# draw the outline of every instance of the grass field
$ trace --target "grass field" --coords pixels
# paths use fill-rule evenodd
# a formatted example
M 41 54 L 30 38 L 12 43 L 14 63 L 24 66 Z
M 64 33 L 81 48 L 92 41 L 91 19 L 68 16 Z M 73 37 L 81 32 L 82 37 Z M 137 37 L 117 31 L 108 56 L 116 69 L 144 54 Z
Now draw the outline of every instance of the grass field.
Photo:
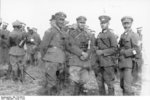
M 26 81 L 24 83 L 18 82 L 16 83 L 10 80 L 4 80 L 2 76 L 0 79 L 0 95 L 19 95 L 34 96 L 39 95 L 38 92 L 41 87 L 42 86 L 38 83 L 40 83 L 42 78 L 42 74 L 43 68 L 39 66 L 30 66 L 29 68 L 28 66 L 27 72 L 37 80 L 32 80 L 27 74 L 26 77 Z M 119 85 L 119 81 L 116 81 L 114 85 L 115 85 L 115 95 L 117 96 L 121 96 L 122 94 L 122 90 L 121 90 Z M 133 85 L 133 88 L 136 93 L 136 95 L 140 95 L 141 88 L 140 84 L 138 85 Z M 60 94 L 61 95 L 71 95 L 69 94 L 70 92 L 69 88 L 65 88 L 67 89 L 62 90 Z

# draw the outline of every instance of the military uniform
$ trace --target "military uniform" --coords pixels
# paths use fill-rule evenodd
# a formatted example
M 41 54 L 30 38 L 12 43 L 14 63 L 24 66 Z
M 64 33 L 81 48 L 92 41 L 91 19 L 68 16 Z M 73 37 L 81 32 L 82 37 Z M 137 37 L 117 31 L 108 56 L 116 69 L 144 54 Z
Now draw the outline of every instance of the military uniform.
M 129 29 L 125 31 L 121 36 L 119 43 L 120 49 L 119 47 L 120 51 L 119 61 L 120 75 L 120 85 L 123 90 L 123 95 L 133 95 L 134 93 L 131 86 L 132 80 L 133 79 L 132 74 L 133 63 L 136 59 L 137 58 L 139 57 L 139 52 L 137 36 L 131 29 Z M 130 17 L 123 17 L 121 20 L 123 24 L 126 23 L 132 23 L 133 21 L 134 20 Z
M 142 32 L 141 28 L 143 27 L 139 27 L 138 29 L 137 27 L 137 34 L 136 34 L 138 38 L 138 44 L 140 52 L 139 57 L 138 55 L 138 59 L 137 56 L 135 61 L 134 59 L 133 67 L 133 71 L 132 72 L 134 79 L 133 78 L 133 83 L 135 83 L 141 81 L 140 79 L 141 79 L 142 66 L 143 62 L 142 55 L 142 37 L 141 30 Z
M 55 24 L 57 23 L 53 23 L 52 27 L 45 32 L 43 39 L 40 46 L 41 48 L 42 60 L 43 58 L 45 71 L 44 74 L 44 80 L 43 80 L 44 82 L 43 87 L 48 90 L 45 90 L 46 93 L 47 91 L 49 95 L 53 95 L 52 92 L 55 91 L 51 89 L 59 90 L 56 92 L 59 92 L 60 91 L 57 86 L 59 85 L 57 85 L 58 79 L 56 73 L 58 73 L 63 69 L 66 58 L 65 60 L 64 42 L 64 39 L 63 34 L 64 36 L 66 32 L 65 32 L 63 28 L 61 29 Z M 54 15 L 55 17 L 56 18 L 60 18 L 65 19 L 66 17 L 66 16 L 63 12 L 59 12 Z M 58 19 L 53 19 L 53 20 L 57 20 Z
M 114 95 L 114 87 L 113 82 L 115 77 L 114 76 L 114 64 L 115 66 L 114 57 L 115 53 L 116 55 L 117 45 L 117 41 L 116 37 L 112 31 L 111 29 L 107 28 L 105 29 L 103 29 L 102 32 L 100 32 L 96 40 L 97 51 L 96 51 L 98 56 L 99 70 L 98 68 L 97 78 L 99 86 L 99 89 L 100 95 L 104 95 L 106 94 L 105 87 L 104 83 L 106 83 L 108 87 L 108 95 Z M 102 24 L 103 23 L 108 23 L 110 19 L 110 17 L 108 16 L 100 16 L 99 18 Z M 101 53 L 98 52 L 100 51 Z
M 82 30 L 79 27 L 71 29 L 69 33 L 71 42 L 70 43 L 69 48 L 67 48 L 70 53 L 68 61 L 70 66 L 69 68 L 70 80 L 72 81 L 71 85 L 72 83 L 73 91 L 72 89 L 73 95 L 80 95 L 80 92 L 84 92 L 84 90 L 88 92 L 89 89 L 89 91 L 93 89 L 93 90 L 98 88 L 97 83 L 96 85 L 96 80 L 94 72 L 91 70 L 92 66 L 92 60 L 91 62 L 92 54 L 94 51 L 94 34 L 92 34 L 85 29 Z M 88 58 L 83 60 L 81 56 L 82 56 L 82 52 L 84 52 L 88 53 L 89 57 Z M 81 16 L 77 18 L 77 22 L 80 21 L 86 22 L 86 18 L 83 16 Z M 89 82 L 93 82 L 95 82 L 94 83 L 93 87 L 89 87 L 92 86 L 92 83 Z M 91 80 L 89 79 L 90 77 L 91 79 Z M 89 85 L 88 82 L 90 83 Z M 83 91 L 82 89 L 83 87 Z
M 10 58 L 9 57 L 10 61 L 10 65 L 12 68 L 12 74 L 14 82 L 16 80 L 24 81 L 24 66 L 25 68 L 24 63 L 24 59 L 25 51 L 23 47 L 21 47 L 20 43 L 23 41 L 26 36 L 27 35 L 18 28 L 14 28 L 17 27 L 21 27 L 21 25 L 19 21 L 18 20 L 14 22 L 13 23 L 14 30 L 10 33 L 9 41 L 10 39 L 10 48 L 9 52 Z M 20 73 L 20 74 L 17 73 L 21 72 Z
M 34 33 L 30 33 L 30 31 L 27 36 L 27 44 L 26 42 L 27 50 L 27 62 L 28 60 L 31 64 L 36 65 L 38 62 L 38 56 L 39 46 L 41 42 L 40 36 L 35 32 L 34 32 L 32 28 L 32 32 Z
M 8 56 L 9 48 L 9 33 L 11 32 L 6 29 L 2 29 L 1 31 L 0 29 L 0 63 L 4 65 L 7 64 L 8 64 L 9 60 L 9 54 Z M 5 25 L 7 26 L 9 24 L 6 23 Z

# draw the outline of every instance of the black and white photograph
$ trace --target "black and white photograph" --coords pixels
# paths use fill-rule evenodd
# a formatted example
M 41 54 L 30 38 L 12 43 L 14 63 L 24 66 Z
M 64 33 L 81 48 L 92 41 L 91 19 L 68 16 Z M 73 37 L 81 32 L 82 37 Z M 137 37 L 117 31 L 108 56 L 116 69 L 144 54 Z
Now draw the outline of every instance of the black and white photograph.
M 0 96 L 0 100 L 18 100 L 25 100 L 25 96 L 80 96 L 100 96 L 119 96 L 150 96 L 150 54 L 149 33 L 150 4 L 150 0 L 0 0 Z

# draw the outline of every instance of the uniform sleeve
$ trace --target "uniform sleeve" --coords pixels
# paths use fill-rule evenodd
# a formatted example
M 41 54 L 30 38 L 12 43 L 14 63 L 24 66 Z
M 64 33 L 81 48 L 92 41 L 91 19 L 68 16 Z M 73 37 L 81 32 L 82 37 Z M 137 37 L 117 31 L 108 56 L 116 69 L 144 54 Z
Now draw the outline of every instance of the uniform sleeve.
M 40 45 L 40 49 L 42 57 L 44 56 L 47 50 L 48 46 L 50 43 L 54 34 L 55 33 L 49 30 L 47 31 L 46 31 L 44 35 Z
M 74 54 L 78 56 L 81 56 L 83 51 L 77 46 L 76 45 L 74 40 L 72 36 L 70 35 L 69 35 L 67 40 L 68 40 L 66 44 L 66 48 L 69 52 Z
M 117 40 L 115 36 L 116 35 L 111 34 L 109 37 L 110 44 L 110 48 L 104 50 L 103 53 L 104 51 L 104 56 L 108 56 L 113 54 L 116 53 L 117 47 Z
M 138 53 L 139 55 L 140 49 L 139 51 L 138 41 L 138 37 L 134 34 L 133 34 L 130 39 L 131 44 L 131 48 L 124 51 L 124 53 L 126 57 L 133 56 L 134 54 L 133 55 L 133 50 L 135 50 L 137 55 Z

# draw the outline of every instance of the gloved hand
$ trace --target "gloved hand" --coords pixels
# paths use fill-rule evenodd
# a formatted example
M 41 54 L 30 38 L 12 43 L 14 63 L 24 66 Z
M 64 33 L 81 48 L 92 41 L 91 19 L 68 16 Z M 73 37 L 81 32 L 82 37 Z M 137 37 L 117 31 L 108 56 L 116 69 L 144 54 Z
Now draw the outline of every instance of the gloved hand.
M 88 58 L 89 54 L 88 56 L 88 53 L 84 52 L 82 52 L 82 56 L 81 57 L 83 56 L 84 58 Z
M 80 56 L 80 59 L 84 61 L 84 60 L 88 59 L 83 56 Z

